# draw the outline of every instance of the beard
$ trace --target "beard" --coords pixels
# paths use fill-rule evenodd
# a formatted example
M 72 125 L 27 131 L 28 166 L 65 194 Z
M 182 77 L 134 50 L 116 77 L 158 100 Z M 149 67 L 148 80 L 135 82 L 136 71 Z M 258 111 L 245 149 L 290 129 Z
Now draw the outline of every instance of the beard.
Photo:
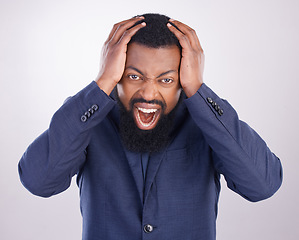
M 158 101 L 147 101 L 141 98 L 130 100 L 130 110 L 128 111 L 117 96 L 117 100 L 119 105 L 120 113 L 120 119 L 119 128 L 121 139 L 124 145 L 129 151 L 136 152 L 159 152 L 167 146 L 170 141 L 170 132 L 173 127 L 176 109 L 180 102 L 180 99 L 174 109 L 168 114 L 163 114 L 166 107 L 165 102 Z M 153 129 L 147 130 L 142 130 L 138 128 L 135 122 L 133 115 L 133 107 L 134 103 L 141 102 L 152 103 L 154 102 L 162 106 L 162 112 L 157 124 Z

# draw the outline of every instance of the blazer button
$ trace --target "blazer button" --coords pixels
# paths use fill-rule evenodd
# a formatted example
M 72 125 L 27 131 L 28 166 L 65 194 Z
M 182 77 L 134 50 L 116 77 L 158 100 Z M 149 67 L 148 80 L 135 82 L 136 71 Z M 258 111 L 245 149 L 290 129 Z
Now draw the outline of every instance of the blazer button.
M 207 100 L 211 105 L 213 102 L 212 98 L 208 97 Z
M 89 108 L 88 111 L 91 115 L 96 111 L 92 108 Z
M 88 118 L 90 118 L 91 114 L 89 111 L 87 111 L 83 114 Z
M 87 120 L 87 116 L 83 115 L 81 117 L 81 121 L 84 122 L 88 121 Z
M 144 228 L 143 229 L 145 233 L 151 233 L 154 229 L 152 225 L 148 224 L 144 225 Z
M 94 106 L 93 104 L 91 108 L 95 111 L 97 111 L 99 108 L 97 104 L 94 104 Z

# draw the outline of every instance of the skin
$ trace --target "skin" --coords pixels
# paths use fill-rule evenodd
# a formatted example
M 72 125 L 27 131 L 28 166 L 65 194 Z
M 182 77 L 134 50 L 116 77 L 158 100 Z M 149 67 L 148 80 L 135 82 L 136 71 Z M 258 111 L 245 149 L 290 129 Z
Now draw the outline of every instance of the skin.
M 179 98 L 180 88 L 181 86 L 188 98 L 193 96 L 203 83 L 204 57 L 203 51 L 195 31 L 188 26 L 178 21 L 171 19 L 167 25 L 170 31 L 172 31 L 178 39 L 182 48 L 182 55 L 180 59 L 178 47 L 176 46 L 155 49 L 150 48 L 134 43 L 128 45 L 132 36 L 141 28 L 146 26 L 144 22 L 137 25 L 130 29 L 129 28 L 144 17 L 137 17 L 115 24 L 106 41 L 103 47 L 100 71 L 95 81 L 108 96 L 117 84 L 120 99 L 128 111 L 130 109 L 129 102 L 132 98 L 142 97 L 146 100 L 160 100 L 165 102 L 167 106 L 165 113 L 169 113 L 175 106 Z M 155 109 L 161 112 L 161 107 L 156 104 L 142 103 L 137 103 L 134 110 L 135 121 L 138 127 L 144 130 L 150 130 L 156 126 L 156 121 L 148 127 L 138 123 L 138 117 L 137 106 L 146 109 Z M 176 29 L 171 23 L 175 24 L 180 30 Z M 166 83 L 167 79 L 171 79 L 170 83 Z M 160 116 L 157 116 L 157 121 Z
M 131 110 L 129 104 L 132 99 L 142 98 L 147 101 L 156 100 L 163 102 L 166 106 L 164 110 L 164 114 L 168 114 L 177 104 L 181 92 L 181 88 L 179 80 L 180 54 L 179 48 L 175 45 L 169 47 L 157 48 L 150 48 L 136 43 L 132 43 L 128 47 L 125 69 L 122 79 L 117 86 L 119 98 L 126 108 L 127 110 Z M 155 127 L 163 111 L 161 105 L 149 103 L 139 103 L 134 104 L 133 110 L 135 122 L 140 129 L 147 130 L 151 129 Z M 142 114 L 142 112 L 138 113 L 138 108 L 146 109 L 149 111 L 155 111 L 155 118 L 153 122 L 150 126 L 145 126 L 141 124 L 137 114 Z
M 122 77 L 124 69 L 126 58 L 127 49 L 127 45 L 131 39 L 132 36 L 140 29 L 145 26 L 144 22 L 135 26 L 128 30 L 128 28 L 132 27 L 135 23 L 143 19 L 145 17 L 137 17 L 127 20 L 123 21 L 114 25 L 107 39 L 104 44 L 102 51 L 100 71 L 95 81 L 100 88 L 108 95 L 110 94 L 113 89 Z
M 195 30 L 184 24 L 176 20 L 170 19 L 169 21 L 177 26 L 180 30 L 178 30 L 169 23 L 167 25 L 170 31 L 174 33 L 178 39 L 180 44 L 182 47 L 182 56 L 180 70 L 180 77 L 181 85 L 184 91 L 188 97 L 192 97 L 201 86 L 203 82 L 204 60 L 204 53 L 196 33 Z

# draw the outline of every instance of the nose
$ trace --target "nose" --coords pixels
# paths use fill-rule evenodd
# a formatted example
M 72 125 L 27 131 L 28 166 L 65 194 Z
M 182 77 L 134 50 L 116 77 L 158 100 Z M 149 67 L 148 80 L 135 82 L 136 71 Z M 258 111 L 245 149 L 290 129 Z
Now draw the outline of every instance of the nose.
M 150 101 L 151 100 L 157 99 L 158 93 L 158 89 L 154 81 L 145 80 L 143 84 L 141 93 L 143 98 L 146 100 Z

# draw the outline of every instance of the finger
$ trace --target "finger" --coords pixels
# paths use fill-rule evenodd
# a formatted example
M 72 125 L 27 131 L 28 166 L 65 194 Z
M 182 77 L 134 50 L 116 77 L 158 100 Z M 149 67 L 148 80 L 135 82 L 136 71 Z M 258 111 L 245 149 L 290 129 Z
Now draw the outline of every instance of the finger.
M 190 42 L 192 47 L 194 48 L 198 48 L 202 50 L 202 48 L 199 40 L 195 30 L 190 27 L 187 25 L 181 22 L 176 20 L 170 19 L 169 21 L 175 25 L 181 32 L 187 36 Z
M 179 41 L 179 42 L 183 49 L 187 50 L 191 48 L 191 44 L 189 39 L 183 32 L 179 30 L 174 26 L 170 23 L 167 23 L 167 25 L 170 31 L 173 32 Z
M 177 26 L 178 29 L 179 27 L 179 30 L 189 37 L 190 41 L 192 44 L 196 44 L 200 45 L 200 43 L 197 35 L 194 29 L 193 29 L 187 25 L 181 22 L 176 20 L 170 19 L 169 21 Z
M 109 42 L 115 33 L 116 30 L 118 29 L 119 25 L 123 24 L 129 21 L 130 20 L 126 20 L 122 21 L 113 25 L 113 27 L 107 39 L 107 42 Z
M 133 18 L 123 23 L 118 25 L 110 41 L 111 43 L 115 43 L 118 42 L 124 33 L 126 31 L 134 26 L 135 24 L 144 19 L 144 17 L 135 17 L 137 18 Z M 140 25 L 139 23 L 138 25 Z
M 142 16 L 136 16 L 138 17 L 134 17 L 130 19 L 124 20 L 118 23 L 114 24 L 114 25 L 106 41 L 107 42 L 111 41 L 112 38 L 119 27 L 120 26 L 132 21 L 134 22 L 133 26 L 138 20 L 141 20 L 145 18 Z
M 142 28 L 146 26 L 146 23 L 144 22 L 141 23 L 131 28 L 126 30 L 121 37 L 118 43 L 127 45 L 130 41 L 133 35 Z

